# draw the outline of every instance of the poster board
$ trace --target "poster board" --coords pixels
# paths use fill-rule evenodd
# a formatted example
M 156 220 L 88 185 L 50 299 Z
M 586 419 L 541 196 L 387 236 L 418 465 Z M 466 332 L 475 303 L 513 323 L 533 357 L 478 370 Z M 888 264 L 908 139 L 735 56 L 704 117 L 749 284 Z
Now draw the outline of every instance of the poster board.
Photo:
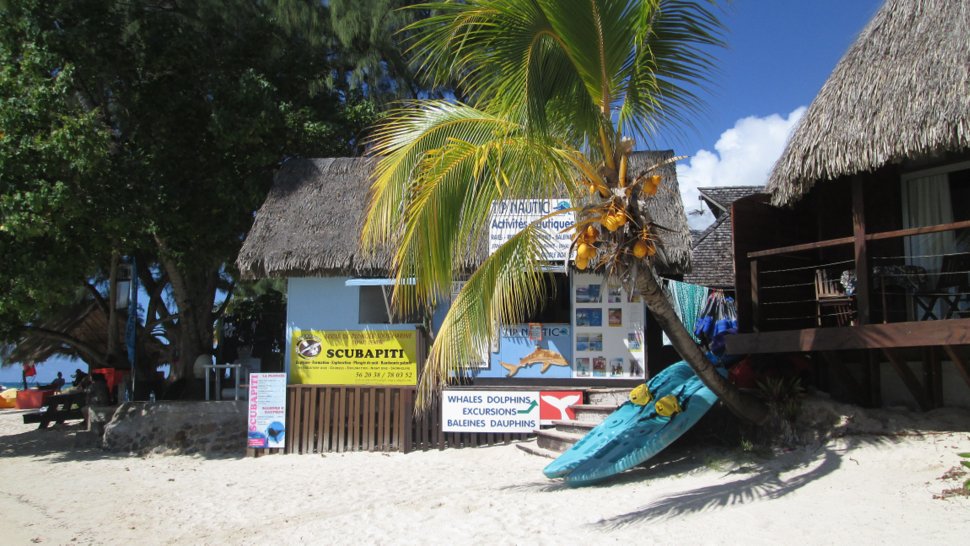
M 522 323 L 499 328 L 499 342 L 496 346 L 496 350 L 489 355 L 489 367 L 476 371 L 475 377 L 484 378 L 525 379 L 563 379 L 572 377 L 571 363 L 572 341 L 570 324 L 565 323 Z M 538 325 L 538 329 L 532 325 Z
M 610 284 L 604 276 L 590 273 L 575 273 L 572 278 L 572 297 L 574 340 L 572 373 L 577 378 L 618 379 L 644 378 L 645 360 L 644 334 L 645 308 L 638 296 L 629 294 L 620 284 Z
M 248 400 L 247 433 L 247 448 L 285 448 L 286 383 L 286 373 L 253 373 L 249 375 Z
M 417 384 L 417 331 L 411 330 L 319 331 L 315 330 L 295 330 L 292 335 L 289 380 L 291 384 L 349 385 L 395 385 L 412 386 Z
M 531 223 L 560 210 L 570 209 L 571 204 L 569 199 L 516 199 L 496 201 L 492 203 L 489 226 L 489 254 L 493 253 L 507 241 Z M 574 213 L 570 212 L 552 216 L 542 221 L 540 226 L 554 244 L 547 250 L 546 259 L 553 261 L 564 261 L 568 256 L 571 240 L 569 230 L 575 222 Z

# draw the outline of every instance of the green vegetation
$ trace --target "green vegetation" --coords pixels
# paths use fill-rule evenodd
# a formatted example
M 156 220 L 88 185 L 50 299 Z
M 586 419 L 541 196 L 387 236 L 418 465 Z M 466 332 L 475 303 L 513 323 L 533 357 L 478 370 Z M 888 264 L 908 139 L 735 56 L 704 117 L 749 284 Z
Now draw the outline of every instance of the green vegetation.
M 144 0 L 22 0 L 0 3 L 0 256 L 0 341 L 13 344 L 27 336 L 53 336 L 72 353 L 80 341 L 37 326 L 80 299 L 96 301 L 107 311 L 106 282 L 118 255 L 138 257 L 139 277 L 152 299 L 145 304 L 144 332 L 165 339 L 173 349 L 173 375 L 181 377 L 198 354 L 211 350 L 214 318 L 222 311 L 213 306 L 218 290 L 232 291 L 235 256 L 278 166 L 289 157 L 349 155 L 361 152 L 361 138 L 386 101 L 411 94 L 413 81 L 388 37 L 405 16 L 384 17 L 397 2 L 315 2 L 307 0 L 189 0 L 169 3 Z M 110 339 L 99 360 L 117 365 L 126 357 Z

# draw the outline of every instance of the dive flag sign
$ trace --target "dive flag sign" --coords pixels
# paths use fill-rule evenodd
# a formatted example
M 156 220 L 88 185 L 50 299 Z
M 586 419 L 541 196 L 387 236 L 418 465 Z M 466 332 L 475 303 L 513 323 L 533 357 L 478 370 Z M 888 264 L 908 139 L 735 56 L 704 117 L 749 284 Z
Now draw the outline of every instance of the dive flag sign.
M 551 425 L 554 421 L 563 420 L 575 420 L 575 413 L 571 406 L 583 403 L 583 391 L 542 391 L 540 394 L 540 422 L 544 425 Z

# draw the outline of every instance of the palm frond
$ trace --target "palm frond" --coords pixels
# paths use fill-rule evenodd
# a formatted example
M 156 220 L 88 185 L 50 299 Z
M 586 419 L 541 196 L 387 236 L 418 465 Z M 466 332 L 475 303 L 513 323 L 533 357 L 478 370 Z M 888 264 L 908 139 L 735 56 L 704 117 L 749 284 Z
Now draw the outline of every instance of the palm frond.
M 454 376 L 467 370 L 469 363 L 480 359 L 482 354 L 487 354 L 489 342 L 497 325 L 519 323 L 545 299 L 546 286 L 542 264 L 549 259 L 547 252 L 551 242 L 537 220 L 512 237 L 484 261 L 470 277 L 453 301 L 432 345 L 420 380 L 416 405 L 418 410 L 428 407 L 440 391 Z
M 375 148 L 376 153 L 383 154 L 376 169 L 370 208 L 363 232 L 363 244 L 370 249 L 392 246 L 396 248 L 393 263 L 399 282 L 394 293 L 394 304 L 405 313 L 437 304 L 440 295 L 448 293 L 455 272 L 477 262 L 483 252 L 493 203 L 497 200 L 571 195 L 574 178 L 586 172 L 595 176 L 595 171 L 580 152 L 544 139 L 539 139 L 516 124 L 463 105 L 440 102 L 430 104 L 428 108 L 412 108 L 393 117 L 376 132 L 382 143 Z

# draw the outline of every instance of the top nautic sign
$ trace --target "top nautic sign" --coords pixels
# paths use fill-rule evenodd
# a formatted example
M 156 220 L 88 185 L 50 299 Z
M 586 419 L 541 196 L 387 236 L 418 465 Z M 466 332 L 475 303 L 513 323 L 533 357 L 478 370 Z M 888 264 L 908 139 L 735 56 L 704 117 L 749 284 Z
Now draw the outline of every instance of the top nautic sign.
M 571 208 L 569 199 L 521 199 L 519 200 L 505 200 L 493 202 L 491 211 L 489 235 L 489 254 L 493 253 L 512 237 L 531 223 L 555 212 Z M 540 223 L 540 227 L 554 242 L 553 247 L 548 249 L 547 260 L 565 260 L 571 243 L 570 233 L 561 233 L 574 225 L 575 219 L 573 212 L 550 216 Z

